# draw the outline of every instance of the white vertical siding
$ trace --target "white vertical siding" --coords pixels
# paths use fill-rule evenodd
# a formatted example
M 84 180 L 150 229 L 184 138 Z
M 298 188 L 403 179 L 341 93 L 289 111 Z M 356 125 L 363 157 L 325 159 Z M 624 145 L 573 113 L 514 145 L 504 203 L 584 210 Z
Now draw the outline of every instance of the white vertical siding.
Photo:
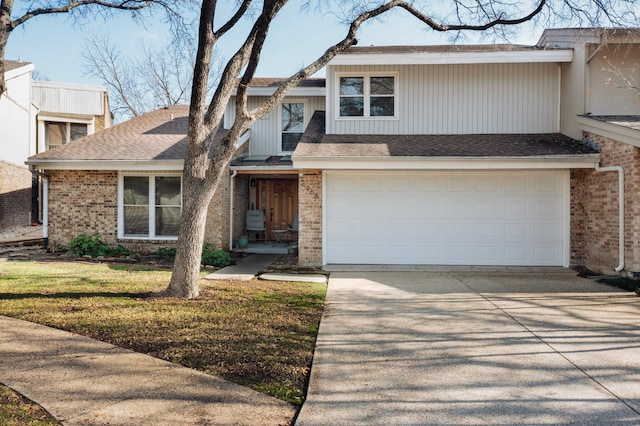
M 97 88 L 81 85 L 74 87 L 66 82 L 57 87 L 55 83 L 39 82 L 32 85 L 32 97 L 33 101 L 41 111 L 57 113 L 64 113 L 90 115 L 104 115 L 104 91 Z
M 30 94 L 31 68 L 25 67 L 24 70 L 15 71 L 7 81 L 7 96 L 0 96 L 0 160 L 24 167 L 24 163 L 30 155 L 36 154 L 30 148 L 33 135 L 30 132 L 33 117 L 30 105 Z
M 276 108 L 264 117 L 252 125 L 251 130 L 251 138 L 249 152 L 250 155 L 275 155 L 279 154 L 280 132 L 279 114 Z M 325 101 L 324 97 L 294 97 L 290 98 L 285 98 L 285 103 L 289 100 L 298 101 L 303 100 L 306 106 L 305 115 L 305 129 L 308 124 L 313 114 L 317 110 L 324 110 L 325 105 Z M 264 97 L 249 97 L 248 109 L 253 109 L 262 104 L 268 98 Z M 235 106 L 229 106 L 225 116 L 225 125 L 231 125 L 235 116 Z M 236 102 L 232 97 L 231 102 Z
M 557 64 L 541 63 L 519 64 L 473 64 L 439 65 L 375 66 L 343 66 L 331 67 L 327 74 L 327 92 L 330 100 L 327 104 L 328 121 L 327 132 L 339 134 L 439 134 L 500 133 L 534 133 L 557 132 L 559 126 L 557 114 L 558 96 Z M 336 119 L 337 97 L 336 72 L 386 72 L 398 72 L 398 117 L 393 119 Z

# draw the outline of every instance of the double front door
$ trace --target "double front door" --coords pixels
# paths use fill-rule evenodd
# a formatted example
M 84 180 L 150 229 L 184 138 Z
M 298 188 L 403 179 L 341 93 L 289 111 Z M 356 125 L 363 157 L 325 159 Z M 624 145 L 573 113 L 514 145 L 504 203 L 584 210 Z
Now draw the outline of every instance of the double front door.
M 298 183 L 297 179 L 266 179 L 257 181 L 258 193 L 258 204 L 265 212 L 267 239 L 275 240 L 279 237 L 273 231 L 282 230 L 286 230 L 293 224 L 295 215 L 298 210 Z

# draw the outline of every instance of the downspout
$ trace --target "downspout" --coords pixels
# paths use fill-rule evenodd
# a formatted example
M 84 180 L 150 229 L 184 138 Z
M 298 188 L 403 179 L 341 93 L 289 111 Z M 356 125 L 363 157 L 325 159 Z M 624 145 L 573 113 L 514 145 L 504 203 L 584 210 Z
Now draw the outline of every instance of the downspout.
M 600 167 L 600 165 L 596 163 L 595 168 L 596 172 L 611 172 L 615 171 L 618 172 L 618 187 L 619 195 L 618 199 L 619 227 L 619 265 L 613 270 L 618 273 L 624 269 L 624 260 L 625 252 L 624 243 L 625 245 L 624 236 L 625 223 L 624 218 L 624 169 L 620 166 L 614 166 Z
M 230 218 L 229 223 L 230 227 L 229 232 L 229 250 L 233 250 L 233 234 L 234 222 L 233 218 L 234 206 L 234 179 L 237 174 L 237 170 L 233 170 L 230 176 Z
M 33 175 L 38 176 L 42 178 L 42 209 L 43 241 L 43 247 L 46 251 L 48 248 L 48 227 L 49 223 L 48 216 L 48 176 L 40 171 L 36 170 L 34 166 L 30 165 L 29 167 Z
M 43 175 L 42 186 L 43 184 L 43 211 L 42 215 L 43 215 L 42 221 L 43 225 L 43 246 L 46 251 L 48 248 L 48 227 L 49 223 L 48 214 L 48 195 L 49 190 L 48 185 L 48 177 L 45 175 Z

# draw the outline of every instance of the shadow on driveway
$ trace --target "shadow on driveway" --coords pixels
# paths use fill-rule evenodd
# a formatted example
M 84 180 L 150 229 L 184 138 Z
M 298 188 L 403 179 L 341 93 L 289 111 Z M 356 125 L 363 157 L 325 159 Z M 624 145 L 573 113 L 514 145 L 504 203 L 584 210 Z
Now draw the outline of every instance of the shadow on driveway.
M 439 272 L 339 272 L 331 274 L 324 315 L 321 323 L 307 399 L 298 417 L 297 425 L 362 424 L 639 424 L 640 418 L 640 299 L 633 294 L 577 277 L 570 271 L 561 273 Z

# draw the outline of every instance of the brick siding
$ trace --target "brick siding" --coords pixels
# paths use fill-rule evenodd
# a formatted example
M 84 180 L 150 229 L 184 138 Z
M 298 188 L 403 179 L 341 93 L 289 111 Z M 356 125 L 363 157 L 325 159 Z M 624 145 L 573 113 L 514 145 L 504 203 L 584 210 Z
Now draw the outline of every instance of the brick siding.
M 161 247 L 173 246 L 176 242 L 163 240 L 153 240 L 117 239 L 117 195 L 118 171 L 88 171 L 50 170 L 46 172 L 49 177 L 49 245 L 67 246 L 79 234 L 91 235 L 100 234 L 108 245 L 121 245 L 139 252 L 149 252 Z M 228 179 L 224 179 L 210 204 L 207 219 L 207 227 L 205 231 L 205 242 L 213 243 L 217 248 L 228 249 L 228 240 L 229 184 Z
M 207 216 L 207 220 L 205 232 L 204 242 L 213 244 L 218 249 L 229 249 L 229 228 L 230 196 L 229 191 L 230 185 L 230 180 L 227 174 L 224 174 L 222 179 L 209 205 Z
M 5 229 L 18 226 L 26 226 L 31 224 L 32 220 L 31 214 L 32 182 L 32 175 L 27 167 L 0 161 L 0 229 Z
M 299 174 L 299 264 L 302 266 L 322 266 L 322 170 L 301 170 Z
M 49 244 L 53 246 L 57 245 L 68 246 L 71 240 L 80 234 L 91 235 L 98 234 L 102 235 L 105 242 L 111 245 L 117 245 L 117 189 L 118 173 L 114 171 L 49 170 L 45 173 L 49 176 Z
M 574 170 L 571 174 L 571 263 L 582 264 L 599 273 L 611 273 L 613 268 L 618 265 L 618 176 L 616 172 L 597 172 L 593 170 Z M 640 200 L 637 196 L 640 186 L 640 151 L 637 147 L 592 134 L 584 134 L 602 146 L 602 157 L 601 166 L 622 166 L 624 170 L 625 184 L 625 270 L 629 272 L 640 272 Z

